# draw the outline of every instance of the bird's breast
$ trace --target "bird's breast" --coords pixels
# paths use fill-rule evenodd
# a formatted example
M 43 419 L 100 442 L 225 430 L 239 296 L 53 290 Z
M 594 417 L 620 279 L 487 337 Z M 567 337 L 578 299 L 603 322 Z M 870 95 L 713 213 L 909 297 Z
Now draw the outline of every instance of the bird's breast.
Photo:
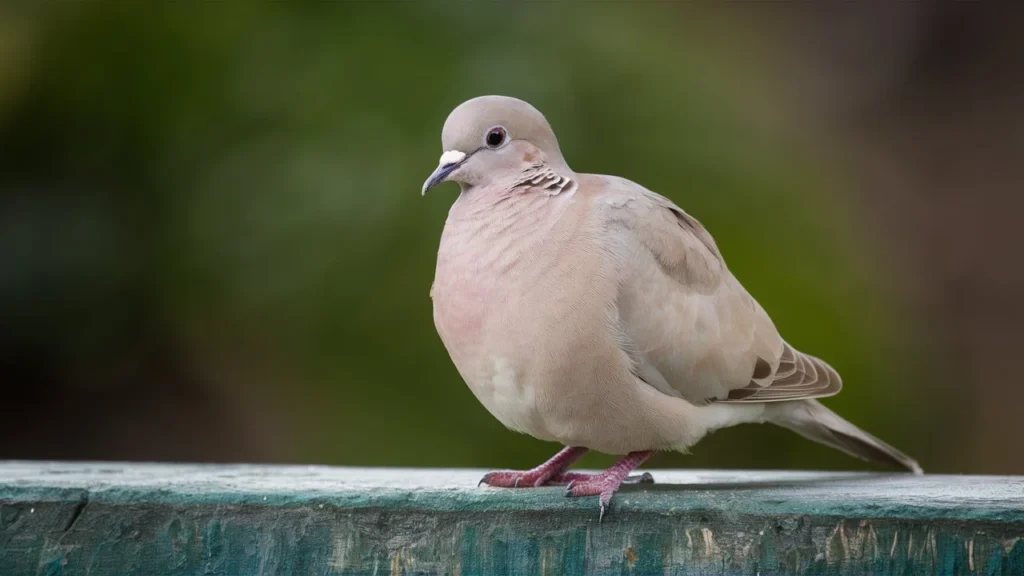
M 522 344 L 521 339 L 532 337 L 526 333 L 539 326 L 527 318 L 530 312 L 521 306 L 529 297 L 534 272 L 526 269 L 522 248 L 506 238 L 488 238 L 485 232 L 466 239 L 459 232 L 446 230 L 439 253 L 432 294 L 435 325 L 454 362 L 461 370 L 484 364 L 489 371 L 498 357 L 511 361 Z
M 517 283 L 517 263 L 498 258 L 486 248 L 462 245 L 458 247 L 442 247 L 439 253 L 438 267 L 432 292 L 435 326 L 460 374 L 479 401 L 504 425 L 514 430 L 537 433 L 537 419 L 535 399 L 528 372 L 520 357 L 531 344 L 525 341 L 521 332 L 529 325 L 516 322 L 514 309 L 520 295 Z
M 534 292 L 549 281 L 557 255 L 555 251 L 559 207 L 544 204 L 550 199 L 526 199 L 489 206 L 485 210 L 471 204 L 471 200 L 460 199 L 453 208 L 443 231 L 439 248 L 434 282 L 431 292 L 437 329 L 457 364 L 467 354 L 487 346 L 499 346 L 501 342 L 515 343 L 515 336 L 532 326 L 525 317 L 532 312 L 529 303 Z
M 535 384 L 544 381 L 543 374 L 551 369 L 543 361 L 551 344 L 548 340 L 553 334 L 550 296 L 560 283 L 556 237 L 560 234 L 555 213 L 541 214 L 531 212 L 531 206 L 520 206 L 513 214 L 502 214 L 498 209 L 479 218 L 462 218 L 453 210 L 442 234 L 432 295 L 435 326 L 461 376 L 482 404 L 507 427 L 539 437 L 546 436 L 537 408 Z

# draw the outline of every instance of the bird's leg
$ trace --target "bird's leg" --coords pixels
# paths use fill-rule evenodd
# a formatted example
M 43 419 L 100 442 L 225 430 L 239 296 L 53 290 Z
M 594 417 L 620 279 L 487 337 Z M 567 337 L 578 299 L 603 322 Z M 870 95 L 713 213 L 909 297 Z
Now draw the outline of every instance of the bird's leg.
M 644 462 L 652 455 L 653 451 L 631 452 L 604 472 L 586 477 L 579 480 L 571 481 L 566 487 L 566 496 L 572 497 L 596 495 L 600 496 L 601 519 L 609 506 L 613 495 L 630 473 Z
M 503 470 L 488 473 L 481 479 L 480 484 L 485 484 L 496 487 L 520 488 L 545 486 L 553 477 L 562 475 L 589 450 L 581 447 L 566 447 L 550 459 L 536 468 L 524 471 Z

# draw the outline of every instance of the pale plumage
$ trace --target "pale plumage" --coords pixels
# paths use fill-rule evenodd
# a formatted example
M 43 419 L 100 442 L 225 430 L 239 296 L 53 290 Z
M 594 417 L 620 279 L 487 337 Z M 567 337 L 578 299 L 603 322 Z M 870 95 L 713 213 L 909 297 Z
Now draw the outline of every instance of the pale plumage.
M 568 167 L 545 117 L 523 101 L 495 96 L 472 99 L 451 112 L 443 131 L 444 156 L 423 190 L 449 179 L 460 183 L 463 191 L 451 208 L 440 243 L 432 295 L 436 328 L 460 373 L 481 403 L 508 428 L 571 447 L 534 471 L 491 473 L 484 481 L 501 487 L 569 482 L 568 495 L 601 494 L 602 510 L 626 475 L 657 449 L 686 450 L 711 430 L 742 423 L 770 421 L 860 457 L 920 470 L 912 459 L 839 418 L 812 398 L 834 395 L 843 386 L 837 373 L 823 361 L 796 351 L 782 339 L 768 315 L 732 275 L 710 234 L 692 217 L 664 197 L 619 177 L 577 174 Z M 566 472 L 585 449 L 628 455 L 618 466 L 591 478 Z

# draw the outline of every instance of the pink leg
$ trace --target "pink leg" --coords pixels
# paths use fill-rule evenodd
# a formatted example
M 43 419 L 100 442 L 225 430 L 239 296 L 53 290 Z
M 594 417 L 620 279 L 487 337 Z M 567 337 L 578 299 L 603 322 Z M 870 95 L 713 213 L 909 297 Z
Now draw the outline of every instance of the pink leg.
M 605 472 L 572 481 L 566 486 L 566 496 L 573 497 L 599 495 L 601 508 L 600 515 L 602 519 L 605 512 L 611 501 L 613 495 L 627 477 L 631 471 L 638 467 L 652 455 L 654 451 L 642 451 L 631 453 L 616 463 Z
M 491 472 L 487 474 L 481 479 L 480 484 L 485 484 L 496 487 L 519 488 L 546 486 L 552 478 L 563 475 L 567 469 L 586 453 L 589 449 L 578 447 L 566 447 L 546 462 L 533 469 L 525 471 L 519 471 L 507 470 Z

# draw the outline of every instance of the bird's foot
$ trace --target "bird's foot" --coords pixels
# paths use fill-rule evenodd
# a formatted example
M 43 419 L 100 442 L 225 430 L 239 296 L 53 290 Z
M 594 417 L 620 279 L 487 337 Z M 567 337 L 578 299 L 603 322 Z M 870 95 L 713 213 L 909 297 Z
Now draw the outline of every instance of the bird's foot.
M 486 484 L 493 487 L 520 488 L 538 487 L 548 485 L 550 480 L 555 477 L 564 475 L 566 470 L 588 451 L 584 448 L 572 447 L 566 447 L 548 461 L 533 469 L 524 471 L 505 470 L 490 472 L 483 477 L 478 484 Z
M 612 497 L 624 481 L 607 472 L 593 475 L 589 478 L 570 481 L 566 487 L 565 496 L 570 497 L 591 496 L 595 495 L 599 496 L 600 510 L 599 521 L 603 519 L 604 514 L 610 507 Z
M 630 472 L 649 458 L 653 452 L 649 451 L 631 453 L 607 470 L 599 474 L 583 475 L 578 479 L 569 481 L 566 487 L 565 496 L 570 497 L 591 496 L 595 495 L 599 496 L 600 508 L 599 520 L 603 520 L 603 516 L 610 506 L 612 497 L 627 478 Z M 640 475 L 640 482 L 646 476 L 653 481 L 649 474 Z M 568 474 L 562 474 L 563 479 Z

